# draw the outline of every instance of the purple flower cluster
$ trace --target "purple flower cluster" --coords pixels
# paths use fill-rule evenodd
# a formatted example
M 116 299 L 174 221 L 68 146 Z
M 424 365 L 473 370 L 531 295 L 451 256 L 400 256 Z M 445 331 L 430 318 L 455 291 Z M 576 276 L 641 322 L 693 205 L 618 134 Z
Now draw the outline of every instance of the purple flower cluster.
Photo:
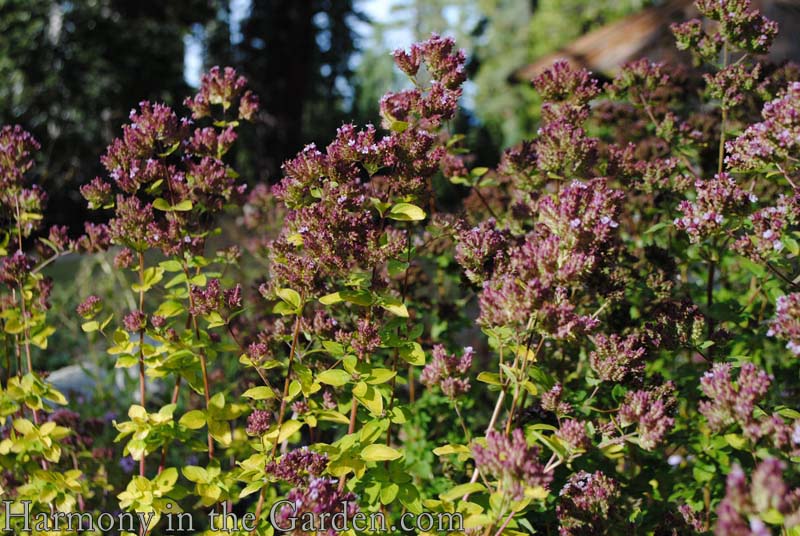
M 543 465 L 538 461 L 539 451 L 538 446 L 528 446 L 522 429 L 515 429 L 512 433 L 510 438 L 500 432 L 492 430 L 486 435 L 486 447 L 476 443 L 472 449 L 476 465 L 485 476 L 490 476 L 496 480 L 500 489 L 505 495 L 513 500 L 521 500 L 525 495 L 526 488 L 533 487 L 548 487 L 552 479 L 552 473 L 545 473 Z
M 787 341 L 786 346 L 795 356 L 800 356 L 800 293 L 792 293 L 787 295 L 781 296 L 776 300 L 776 307 L 775 316 L 772 320 L 767 335 L 774 336 Z
M 762 262 L 774 260 L 778 257 L 784 246 L 782 239 L 786 231 L 797 223 L 800 215 L 800 196 L 796 195 L 788 196 L 781 194 L 774 206 L 765 207 L 754 212 L 749 218 L 753 229 L 737 239 L 733 246 L 736 251 L 757 262 Z
M 277 461 L 272 461 L 268 463 L 265 469 L 268 474 L 279 480 L 283 480 L 296 486 L 299 486 L 307 480 L 307 477 L 319 477 L 327 467 L 328 461 L 327 455 L 314 452 L 306 447 L 291 451 L 283 456 Z
M 34 259 L 18 249 L 14 254 L 4 257 L 0 260 L 0 281 L 11 288 L 15 288 L 24 282 L 28 274 L 34 265 Z
M 732 366 L 728 363 L 716 363 L 700 380 L 701 390 L 710 400 L 700 402 L 699 410 L 706 418 L 712 430 L 718 431 L 730 424 L 739 423 L 745 431 L 749 430 L 756 422 L 753 412 L 757 403 L 762 400 L 768 391 L 771 383 L 771 377 L 751 363 L 742 364 L 737 382 L 733 385 L 730 376 Z
M 719 101 L 721 110 L 729 110 L 738 106 L 743 103 L 746 97 L 760 81 L 761 67 L 758 63 L 752 68 L 740 63 L 731 65 L 720 70 L 714 74 L 703 75 L 707 85 L 707 92 L 710 97 Z
M 90 319 L 96 316 L 102 308 L 102 301 L 97 295 L 89 295 L 82 303 L 77 306 L 76 311 L 79 315 L 85 319 Z
M 700 402 L 699 410 L 704 415 L 713 431 L 722 431 L 728 426 L 735 423 L 741 428 L 745 437 L 754 443 L 765 438 L 770 446 L 794 455 L 800 454 L 800 422 L 796 421 L 788 423 L 777 412 L 770 415 L 757 410 L 757 406 L 766 396 L 772 382 L 772 377 L 751 363 L 742 365 L 737 381 L 733 383 L 730 377 L 731 367 L 728 363 L 721 364 L 717 363 L 701 380 L 701 390 L 710 400 Z
M 448 353 L 443 345 L 435 345 L 433 349 L 433 358 L 425 367 L 422 372 L 420 378 L 421 383 L 429 387 L 439 386 L 446 396 L 453 399 L 468 392 L 470 388 L 470 383 L 467 375 L 472 364 L 474 352 L 471 347 L 466 347 L 461 357 Z
M 772 533 L 763 519 L 774 511 L 783 515 L 782 526 L 788 528 L 800 526 L 800 490 L 791 490 L 783 480 L 784 463 L 774 458 L 767 458 L 758 464 L 752 474 L 749 486 L 744 472 L 739 464 L 734 465 L 727 478 L 725 498 L 717 506 L 717 521 L 713 532 L 718 536 L 768 536 Z M 775 515 L 769 515 L 773 520 Z
M 568 446 L 570 450 L 588 450 L 591 445 L 591 439 L 587 433 L 586 428 L 586 422 L 573 419 L 567 419 L 562 421 L 556 435 Z
M 497 223 L 494 218 L 490 218 L 471 228 L 459 230 L 455 254 L 456 261 L 463 267 L 466 277 L 474 283 L 481 284 L 489 274 L 493 273 L 496 265 L 501 263 L 506 253 L 506 246 L 509 239 L 509 232 L 497 228 Z
M 336 340 L 341 343 L 348 345 L 362 361 L 367 358 L 381 345 L 381 340 L 377 326 L 366 319 L 358 319 L 356 322 L 356 329 L 353 331 L 337 330 L 336 335 Z
M 542 173 L 564 178 L 586 178 L 589 169 L 595 160 L 597 148 L 597 140 L 588 136 L 582 125 L 589 118 L 589 101 L 599 93 L 599 88 L 596 80 L 592 79 L 589 72 L 585 70 L 573 70 L 566 61 L 556 61 L 553 66 L 533 80 L 534 85 L 547 102 L 542 107 L 542 117 L 543 123 L 538 132 L 538 137 L 535 143 L 536 159 L 536 166 Z
M 426 205 L 431 177 L 438 172 L 446 152 L 446 140 L 439 132 L 443 122 L 454 116 L 464 77 L 464 53 L 455 50 L 452 39 L 435 36 L 408 51 L 395 53 L 397 64 L 412 77 L 424 62 L 433 78 L 428 89 L 419 85 L 413 89 L 387 94 L 381 102 L 381 111 L 388 134 L 380 137 L 372 124 L 361 130 L 352 125 L 344 125 L 337 132 L 336 138 L 322 151 L 312 144 L 283 165 L 284 177 L 273 189 L 274 196 L 289 208 L 280 237 L 271 244 L 274 272 L 273 284 L 290 287 L 309 296 L 329 291 L 330 281 L 349 276 L 354 271 L 371 271 L 379 275 L 375 268 L 398 255 L 403 246 L 403 236 L 399 230 L 389 227 L 381 209 L 376 213 L 376 202 L 390 204 L 400 199 Z
M 151 247 L 160 249 L 168 256 L 184 251 L 196 251 L 202 248 L 209 215 L 219 213 L 233 197 L 243 192 L 243 188 L 236 185 L 235 176 L 222 160 L 235 138 L 234 123 L 211 127 L 194 127 L 192 119 L 180 117 L 169 106 L 145 101 L 129 114 L 130 123 L 123 126 L 122 135 L 111 143 L 101 160 L 111 180 L 111 184 L 98 177 L 80 188 L 91 208 L 115 208 L 115 213 L 108 225 L 108 235 L 113 242 L 139 252 Z M 251 117 L 258 105 L 249 91 L 244 91 L 245 81 L 232 70 L 215 68 L 203 77 L 199 93 L 195 98 L 186 100 L 196 120 L 208 116 L 211 105 L 221 105 L 224 111 L 239 101 L 239 120 Z
M 12 226 L 14 236 L 21 231 L 23 239 L 41 226 L 41 217 L 33 217 L 42 214 L 47 197 L 44 191 L 36 185 L 25 185 L 25 175 L 32 167 L 34 162 L 33 155 L 41 147 L 34 137 L 18 125 L 0 127 L 0 210 L 2 214 L 0 231 L 8 224 Z M 31 217 L 19 217 L 26 213 Z
M 618 176 L 622 181 L 628 182 L 645 191 L 649 192 L 664 189 L 679 191 L 685 190 L 688 181 L 684 175 L 678 175 L 674 173 L 678 165 L 678 159 L 673 157 L 660 158 L 654 157 L 645 159 L 637 158 L 637 146 L 631 142 L 622 147 L 609 146 L 609 164 L 607 172 L 610 176 Z
M 570 413 L 572 410 L 572 406 L 567 402 L 562 401 L 563 391 L 563 387 L 560 383 L 556 383 L 550 390 L 542 394 L 541 399 L 541 403 L 542 409 L 552 412 L 558 415 L 564 415 Z
M 126 330 L 131 333 L 137 333 L 146 327 L 147 321 L 147 316 L 143 311 L 137 310 L 126 314 L 123 318 L 123 325 Z
M 728 43 L 744 51 L 760 54 L 768 51 L 778 30 L 778 25 L 760 14 L 758 10 L 752 8 L 750 0 L 697 0 L 695 4 L 702 15 L 719 23 L 719 31 Z
M 698 0 L 694 3 L 701 15 L 717 23 L 713 32 L 705 32 L 701 20 L 695 19 L 679 24 L 673 24 L 671 28 L 676 37 L 679 49 L 692 51 L 698 59 L 703 59 L 710 62 L 716 60 L 724 44 L 746 52 L 762 54 L 768 51 L 778 31 L 778 24 L 766 18 L 757 10 L 752 8 L 750 0 Z
M 246 431 L 248 435 L 257 436 L 263 435 L 269 428 L 272 422 L 272 413 L 268 411 L 259 409 L 255 409 L 248 417 Z
M 595 327 L 598 322 L 593 316 L 580 314 L 570 296 L 570 289 L 583 286 L 587 279 L 613 254 L 621 192 L 609 189 L 604 179 L 595 179 L 585 183 L 575 181 L 561 192 L 557 198 L 546 197 L 538 202 L 535 208 L 539 215 L 539 221 L 534 229 L 510 244 L 503 258 L 486 277 L 480 299 L 480 323 L 491 326 L 511 326 L 525 330 L 531 322 L 538 331 L 560 339 L 576 336 Z
M 726 162 L 733 169 L 745 171 L 759 170 L 774 164 L 782 165 L 790 161 L 800 148 L 800 82 L 791 82 L 782 96 L 765 104 L 762 111 L 763 121 L 750 125 L 740 136 L 726 144 L 727 155 Z
M 617 382 L 631 381 L 640 383 L 644 370 L 644 357 L 646 353 L 646 348 L 642 341 L 642 337 L 636 334 L 631 334 L 624 338 L 616 334 L 609 336 L 598 334 L 594 339 L 595 349 L 589 355 L 590 364 L 597 377 L 604 381 Z
M 619 409 L 618 415 L 621 426 L 628 426 L 635 423 L 639 446 L 646 450 L 653 450 L 656 446 L 673 427 L 674 419 L 671 415 L 676 402 L 674 394 L 674 386 L 669 382 L 653 390 L 641 390 L 629 392 Z
M 439 83 L 450 89 L 458 89 L 466 79 L 466 74 L 464 69 L 465 59 L 464 50 L 454 51 L 455 42 L 451 39 L 433 34 L 431 38 L 421 43 L 416 43 L 411 46 L 409 51 L 398 49 L 393 52 L 396 63 L 401 70 L 411 78 L 415 78 L 423 62 L 424 62 L 432 77 Z
M 673 221 L 678 229 L 686 231 L 692 242 L 699 242 L 704 238 L 721 232 L 725 227 L 726 218 L 744 213 L 749 205 L 757 201 L 756 195 L 749 194 L 742 189 L 731 175 L 727 173 L 715 174 L 712 180 L 695 180 L 695 186 L 697 194 L 695 201 L 684 200 L 680 203 L 679 210 L 684 214 Z
M 668 95 L 673 83 L 669 68 L 666 64 L 658 62 L 652 62 L 645 59 L 639 59 L 625 64 L 616 75 L 608 90 L 611 96 L 616 99 L 624 99 L 636 105 L 646 103 L 651 105 L 662 100 L 664 94 Z
M 13 126 L 3 126 L 0 130 L 0 190 L 3 198 L 12 193 L 17 193 L 22 187 L 25 173 L 33 167 L 33 154 L 39 150 L 40 146 L 33 136 L 18 125 Z
M 184 101 L 184 105 L 191 110 L 194 119 L 200 119 L 212 115 L 211 107 L 217 105 L 226 111 L 232 108 L 237 109 L 239 118 L 250 121 L 258 109 L 258 99 L 251 91 L 246 89 L 247 81 L 244 76 L 239 76 L 233 68 L 229 67 L 222 68 L 215 66 L 202 76 L 200 90 L 197 95 Z
M 289 534 L 304 534 L 300 520 L 305 521 L 309 515 L 313 515 L 317 528 L 326 516 L 328 529 L 319 534 L 333 535 L 338 534 L 330 525 L 330 516 L 342 510 L 346 503 L 348 518 L 352 517 L 358 511 L 357 498 L 353 493 L 338 490 L 337 480 L 321 476 L 328 464 L 327 455 L 316 453 L 305 447 L 288 452 L 277 461 L 269 462 L 265 469 L 267 474 L 277 479 L 290 483 L 294 487 L 288 492 L 287 499 L 293 504 L 284 506 L 278 513 L 277 518 L 280 522 L 280 526 L 290 526 L 290 517 L 299 521 L 295 526 L 299 529 Z
M 358 511 L 357 497 L 351 492 L 339 491 L 336 479 L 322 477 L 311 477 L 308 482 L 291 489 L 286 499 L 292 503 L 283 506 L 276 516 L 276 525 L 280 527 L 295 527 L 295 529 L 284 533 L 294 536 L 304 536 L 309 534 L 309 530 L 302 528 L 306 525 L 321 529 L 313 533 L 328 536 L 340 534 L 334 527 L 332 516 L 338 513 L 344 513 L 347 519 L 352 519 Z M 313 524 L 309 522 L 309 516 L 313 516 Z
M 559 500 L 556 511 L 560 523 L 559 536 L 575 536 L 595 533 L 596 528 L 609 525 L 609 521 L 615 508 L 615 501 L 619 499 L 620 493 L 617 482 L 600 471 L 589 473 L 585 471 L 581 471 L 572 475 L 559 493 Z

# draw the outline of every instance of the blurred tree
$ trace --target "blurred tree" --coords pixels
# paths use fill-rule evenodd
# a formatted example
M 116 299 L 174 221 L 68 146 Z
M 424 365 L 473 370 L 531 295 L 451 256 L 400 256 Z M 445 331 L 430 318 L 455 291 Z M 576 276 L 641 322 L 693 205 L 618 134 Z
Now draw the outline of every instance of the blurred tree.
M 653 4 L 654 0 L 532 0 L 528 2 L 513 0 L 476 0 L 484 17 L 479 37 L 475 40 L 474 55 L 478 65 L 474 79 L 476 90 L 474 107 L 476 115 L 487 127 L 501 146 L 509 146 L 534 135 L 538 122 L 539 97 L 530 86 L 510 80 L 516 70 L 539 57 L 563 47 L 576 38 L 595 28 Z
M 295 154 L 311 139 L 323 144 L 335 135 L 335 129 L 350 117 L 352 97 L 352 63 L 357 44 L 353 25 L 361 16 L 355 8 L 353 0 L 250 0 L 238 32 L 232 31 L 231 7 L 227 7 L 227 22 L 219 16 L 210 31 L 206 32 L 206 65 L 220 64 L 228 57 L 247 78 L 262 102 L 259 117 L 239 148 L 237 165 L 248 176 L 255 176 L 264 181 L 273 180 L 279 173 L 282 162 Z
M 99 171 L 99 157 L 126 118 L 129 110 L 143 99 L 158 100 L 173 104 L 179 103 L 189 90 L 184 80 L 184 37 L 194 24 L 204 24 L 216 15 L 215 0 L 189 0 L 181 2 L 164 2 L 160 0 L 0 0 L 0 77 L 5 81 L 0 87 L 0 123 L 20 123 L 35 134 L 43 145 L 42 160 L 36 168 L 37 180 L 50 194 L 49 216 L 53 222 L 78 226 L 86 214 L 77 186 L 90 179 Z
M 397 46 L 407 46 L 411 41 L 426 37 L 433 31 L 454 36 L 460 46 L 468 51 L 471 82 L 466 87 L 464 104 L 477 121 L 470 122 L 471 129 L 486 129 L 493 146 L 509 146 L 534 134 L 538 123 L 538 96 L 530 86 L 510 80 L 515 71 L 538 57 L 556 50 L 590 30 L 650 5 L 654 0 L 393 0 L 389 20 L 372 26 L 377 29 L 357 70 L 358 109 L 363 114 L 376 113 L 376 108 L 370 108 L 370 101 L 385 90 L 388 80 L 394 80 L 395 86 L 403 83 L 402 79 L 386 77 L 384 73 L 391 68 L 390 49 Z M 387 35 L 397 35 L 398 29 L 407 29 L 409 43 L 387 44 Z M 483 143 L 486 139 L 483 132 L 480 137 Z

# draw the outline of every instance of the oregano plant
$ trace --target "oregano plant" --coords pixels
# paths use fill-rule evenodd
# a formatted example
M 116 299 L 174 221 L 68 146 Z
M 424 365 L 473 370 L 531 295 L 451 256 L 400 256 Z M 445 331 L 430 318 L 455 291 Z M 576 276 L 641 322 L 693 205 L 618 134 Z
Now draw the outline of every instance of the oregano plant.
M 38 143 L 19 126 L 0 129 L 0 415 L 0 522 L 18 534 L 417 534 L 635 534 L 800 535 L 800 415 L 797 408 L 800 323 L 798 200 L 800 129 L 800 69 L 763 61 L 779 28 L 744 0 L 697 1 L 701 19 L 673 25 L 678 47 L 692 58 L 687 66 L 634 60 L 606 82 L 561 60 L 532 80 L 543 101 L 538 136 L 506 150 L 494 167 L 480 165 L 466 137 L 455 132 L 467 61 L 452 39 L 435 35 L 393 55 L 409 84 L 380 99 L 380 126 L 343 124 L 326 147 L 309 144 L 284 164 L 280 180 L 247 188 L 230 163 L 241 124 L 259 118 L 258 100 L 234 69 L 213 67 L 181 109 L 142 101 L 102 156 L 103 174 L 80 188 L 96 217 L 77 238 L 60 226 L 44 231 L 45 193 L 29 181 Z M 63 322 L 53 320 L 55 285 L 71 286 L 56 268 L 76 259 L 108 282 L 69 308 L 116 384 L 109 406 L 56 390 L 42 369 Z M 113 511 L 118 519 L 112 529 L 96 522 Z

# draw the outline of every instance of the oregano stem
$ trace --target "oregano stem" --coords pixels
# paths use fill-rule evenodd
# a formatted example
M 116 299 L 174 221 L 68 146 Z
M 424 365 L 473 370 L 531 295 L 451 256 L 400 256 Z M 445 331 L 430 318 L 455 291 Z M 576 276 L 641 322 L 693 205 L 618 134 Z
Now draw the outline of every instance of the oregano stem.
M 184 260 L 183 265 L 183 269 L 186 279 L 186 283 L 190 308 L 189 314 L 196 338 L 199 342 L 200 336 L 199 328 L 194 311 L 194 300 L 191 289 L 188 267 Z M 210 386 L 208 378 L 208 374 L 206 357 L 204 350 L 199 350 L 199 355 L 204 392 L 205 408 L 208 413 L 210 406 Z M 207 435 L 207 444 L 209 456 L 209 460 L 213 460 L 215 455 L 213 438 L 209 429 Z
M 139 354 L 138 358 L 139 372 L 139 385 L 140 405 L 145 409 L 146 399 L 145 372 L 144 351 L 143 347 L 145 327 L 143 323 L 139 330 Z M 138 261 L 139 265 L 138 269 L 139 277 L 139 300 L 138 304 L 140 313 L 144 313 L 144 254 L 140 251 L 138 254 Z M 139 465 L 139 473 L 143 478 L 145 475 L 146 457 L 143 451 Z
M 300 329 L 300 323 L 302 316 L 302 311 L 299 311 L 296 317 L 293 333 L 292 343 L 291 343 L 289 359 L 284 385 L 279 412 L 277 424 L 277 435 L 271 453 L 271 459 L 275 457 L 277 450 L 279 437 L 285 414 L 293 366 Z M 304 298 L 300 298 L 302 303 Z

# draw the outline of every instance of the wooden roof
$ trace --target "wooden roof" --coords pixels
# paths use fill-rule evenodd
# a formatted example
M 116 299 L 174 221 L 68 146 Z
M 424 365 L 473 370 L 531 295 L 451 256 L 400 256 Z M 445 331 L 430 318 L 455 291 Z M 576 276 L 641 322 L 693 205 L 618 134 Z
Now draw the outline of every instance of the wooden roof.
M 613 75 L 619 67 L 630 61 L 644 57 L 654 61 L 675 60 L 687 57 L 675 48 L 674 39 L 670 27 L 672 23 L 685 21 L 698 15 L 693 0 L 669 0 L 660 5 L 649 8 L 594 30 L 580 37 L 559 51 L 542 57 L 516 71 L 512 77 L 519 81 L 527 81 L 535 77 L 559 59 L 565 59 L 577 67 L 583 67 L 593 72 Z M 800 32 L 800 0 L 753 1 L 754 6 L 758 7 L 770 18 L 779 22 L 780 32 L 770 57 L 777 60 L 788 59 L 800 60 L 800 44 L 796 37 Z

